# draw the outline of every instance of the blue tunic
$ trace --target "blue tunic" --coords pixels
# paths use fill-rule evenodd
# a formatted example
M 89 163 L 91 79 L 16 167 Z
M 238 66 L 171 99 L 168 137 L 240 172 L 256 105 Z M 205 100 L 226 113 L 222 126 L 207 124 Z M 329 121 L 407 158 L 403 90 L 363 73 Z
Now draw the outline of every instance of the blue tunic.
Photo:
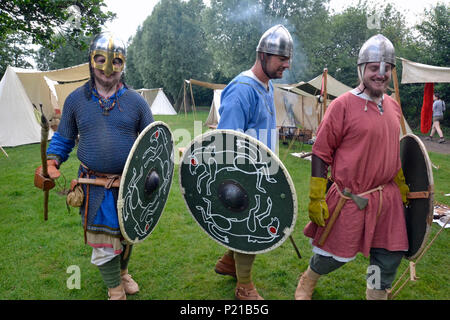
M 114 107 L 109 111 L 108 115 L 104 115 L 98 99 L 93 93 L 88 82 L 83 86 L 78 88 L 69 95 L 65 102 L 58 130 L 53 137 L 47 150 L 47 155 L 57 155 L 62 162 L 66 161 L 75 144 L 75 139 L 79 137 L 77 156 L 80 161 L 91 170 L 103 173 L 121 174 L 125 165 L 128 155 L 137 137 L 153 120 L 151 111 L 146 101 L 136 92 L 123 87 L 106 102 L 110 105 L 116 100 Z M 103 187 L 90 185 L 87 222 L 86 230 L 120 236 L 120 230 L 118 222 L 116 205 L 118 193 L 117 187 L 106 191 Z M 84 216 L 86 197 L 79 213 Z M 86 170 L 80 166 L 79 175 Z M 86 185 L 82 186 L 86 195 Z
M 256 80 L 241 73 L 232 80 L 223 91 L 221 95 L 221 104 L 219 109 L 220 119 L 217 129 L 231 129 L 243 132 L 259 140 L 268 146 L 273 151 L 275 151 L 276 141 L 277 137 L 276 132 L 276 113 L 274 103 L 273 85 L 269 80 L 269 90 Z

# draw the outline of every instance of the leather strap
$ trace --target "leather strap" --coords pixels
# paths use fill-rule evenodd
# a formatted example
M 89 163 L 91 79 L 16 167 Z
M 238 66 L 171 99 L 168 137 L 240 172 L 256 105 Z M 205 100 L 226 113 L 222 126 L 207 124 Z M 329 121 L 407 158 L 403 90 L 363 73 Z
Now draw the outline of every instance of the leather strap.
M 314 154 L 312 154 L 311 159 L 311 176 L 316 177 L 327 178 L 328 172 L 328 165 L 320 158 Z
M 422 191 L 408 192 L 407 197 L 409 199 L 428 199 L 434 192 L 434 185 L 430 185 L 427 191 Z
M 410 199 L 428 199 L 430 196 L 430 192 L 428 191 L 418 191 L 416 192 L 408 192 L 407 194 L 407 198 Z
M 76 180 L 78 183 L 83 184 L 87 184 L 91 185 L 102 186 L 106 188 L 106 189 L 115 188 L 119 188 L 120 186 L 120 176 L 110 176 L 105 178 L 103 177 L 91 179 L 85 178 L 80 178 Z

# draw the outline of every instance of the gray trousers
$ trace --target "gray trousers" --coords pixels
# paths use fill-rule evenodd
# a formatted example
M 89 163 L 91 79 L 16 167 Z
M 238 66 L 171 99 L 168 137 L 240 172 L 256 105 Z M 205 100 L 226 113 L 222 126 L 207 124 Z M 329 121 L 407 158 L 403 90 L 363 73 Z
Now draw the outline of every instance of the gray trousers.
M 375 289 L 379 289 L 383 290 L 391 287 L 396 275 L 397 270 L 404 255 L 404 251 L 390 251 L 380 248 L 372 248 L 370 251 L 370 265 L 367 270 L 366 278 L 368 287 Z M 340 262 L 331 257 L 323 256 L 315 253 L 310 260 L 310 268 L 315 272 L 321 275 L 327 274 L 339 268 L 345 264 L 345 262 Z

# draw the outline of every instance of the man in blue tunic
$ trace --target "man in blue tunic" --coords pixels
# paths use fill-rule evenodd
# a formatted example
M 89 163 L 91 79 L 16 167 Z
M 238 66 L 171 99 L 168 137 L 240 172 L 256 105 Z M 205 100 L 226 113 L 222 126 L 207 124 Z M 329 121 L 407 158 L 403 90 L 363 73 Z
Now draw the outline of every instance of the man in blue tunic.
M 220 120 L 217 128 L 238 130 L 256 138 L 275 151 L 278 135 L 276 130 L 276 112 L 274 103 L 273 86 L 270 79 L 282 78 L 284 70 L 289 68 L 293 49 L 293 41 L 289 32 L 283 25 L 276 25 L 267 30 L 262 36 L 256 49 L 257 53 L 255 62 L 251 69 L 243 72 L 234 78 L 221 93 L 221 105 L 219 109 Z M 237 283 L 235 291 L 235 297 L 240 300 L 259 300 L 263 299 L 258 293 L 252 281 L 251 270 L 256 254 L 246 254 L 228 250 L 215 266 L 215 271 L 220 274 L 233 276 L 237 278 Z
M 123 238 L 120 231 L 116 204 L 118 195 L 118 184 L 113 182 L 121 175 L 129 153 L 140 132 L 154 120 L 147 102 L 136 92 L 128 88 L 122 80 L 126 54 L 124 43 L 109 33 L 102 33 L 95 37 L 90 46 L 89 63 L 91 78 L 86 84 L 72 92 L 65 101 L 60 123 L 47 149 L 48 171 L 52 180 L 59 177 L 59 166 L 68 159 L 70 153 L 73 149 L 77 138 L 79 138 L 77 156 L 81 163 L 78 173 L 79 177 L 92 178 L 106 178 L 113 183 L 112 186 L 82 185 L 84 197 L 79 204 L 85 235 L 85 242 L 93 248 L 91 262 L 98 267 L 108 290 L 108 295 L 111 300 L 126 299 L 126 294 L 136 294 L 140 288 L 128 273 L 128 262 L 130 257 L 132 246 L 125 246 L 122 242 Z M 34 181 L 44 178 L 38 168 Z

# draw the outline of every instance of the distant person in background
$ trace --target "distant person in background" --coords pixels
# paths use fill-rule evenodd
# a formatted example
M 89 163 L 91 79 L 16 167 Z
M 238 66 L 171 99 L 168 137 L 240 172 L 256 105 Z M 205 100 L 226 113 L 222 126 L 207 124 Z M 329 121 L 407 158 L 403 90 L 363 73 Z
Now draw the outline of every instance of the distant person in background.
M 219 111 L 221 117 L 217 128 L 237 130 L 250 135 L 261 141 L 274 151 L 278 137 L 276 133 L 276 112 L 274 102 L 274 90 L 271 80 L 282 78 L 284 71 L 289 68 L 293 47 L 292 37 L 287 29 L 281 25 L 276 25 L 265 32 L 262 36 L 257 47 L 256 61 L 251 69 L 243 72 L 234 78 L 227 86 L 221 94 L 221 104 Z M 215 272 L 224 275 L 229 275 L 237 278 L 235 297 L 239 300 L 259 300 L 263 299 L 258 293 L 252 281 L 251 272 L 256 254 L 246 254 L 228 250 L 218 261 L 215 267 Z
M 442 121 L 444 117 L 445 108 L 445 104 L 443 100 L 441 100 L 440 95 L 440 94 L 436 92 L 433 97 L 434 102 L 433 105 L 433 122 L 431 132 L 430 131 L 430 136 L 425 139 L 431 141 L 435 132 L 437 132 L 439 136 L 439 138 L 438 142 L 441 143 L 445 143 L 445 139 L 444 138 L 443 133 L 440 127 L 440 121 Z

